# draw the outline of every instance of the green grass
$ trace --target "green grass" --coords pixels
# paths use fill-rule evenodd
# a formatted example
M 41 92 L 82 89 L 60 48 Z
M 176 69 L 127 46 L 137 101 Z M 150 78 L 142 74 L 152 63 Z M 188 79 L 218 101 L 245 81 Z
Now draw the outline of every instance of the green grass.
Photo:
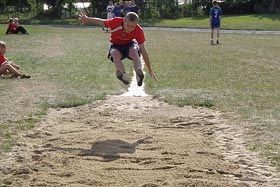
M 147 45 L 151 54 L 157 74 L 160 80 L 159 85 L 147 79 L 146 88 L 149 93 L 169 103 L 182 106 L 191 104 L 194 105 L 210 107 L 231 114 L 232 123 L 238 126 L 248 126 L 248 145 L 253 144 L 257 144 L 257 150 L 262 152 L 269 157 L 278 158 L 277 166 L 279 166 L 280 145 L 274 143 L 280 141 L 279 132 L 280 112 L 280 81 L 278 53 L 279 48 L 278 43 L 280 38 L 276 35 L 258 35 L 222 34 L 222 44 L 218 46 L 211 46 L 207 44 L 210 33 L 198 33 L 159 31 L 148 33 L 154 37 L 150 37 Z M 270 145 L 274 145 L 272 150 L 266 150 Z M 165 45 L 161 42 L 164 41 Z
M 9 121 L 2 123 L 0 123 L 0 136 L 2 141 L 1 142 L 0 147 L 1 153 L 4 152 L 9 152 L 12 148 L 14 144 L 15 144 L 18 137 L 18 134 L 24 131 L 27 131 L 31 129 L 35 126 L 36 123 L 40 121 L 40 119 L 37 119 L 32 117 L 30 118 L 24 118 L 20 120 L 14 121 Z
M 114 67 L 111 62 L 106 59 L 108 51 L 108 43 L 106 41 L 109 36 L 100 29 L 96 29 L 93 33 L 92 29 L 72 28 L 62 28 L 42 26 L 27 26 L 26 28 L 31 34 L 27 36 L 21 35 L 2 35 L 1 40 L 6 41 L 8 50 L 5 56 L 10 60 L 12 60 L 22 67 L 20 71 L 33 77 L 29 80 L 5 79 L 0 79 L 0 93 L 3 97 L 1 99 L 0 124 L 5 123 L 2 128 L 0 136 L 1 144 L 0 154 L 10 149 L 20 131 L 16 128 L 19 126 L 25 127 L 25 123 L 18 123 L 27 116 L 33 119 L 39 118 L 47 113 L 48 108 L 53 107 L 73 107 L 90 103 L 98 99 L 104 99 L 107 94 L 118 94 L 125 90 L 125 86 L 121 85 L 115 78 Z M 14 132 L 13 136 L 8 136 L 10 132 Z M 0 32 L 3 33 L 4 29 L 2 26 Z M 14 123 L 18 124 L 16 127 Z
M 264 30 L 279 31 L 280 29 L 280 14 L 276 14 L 272 15 L 260 14 L 262 15 L 242 15 L 234 16 L 224 15 L 221 22 L 221 28 L 224 29 L 229 29 L 246 30 Z M 172 27 L 195 28 L 209 28 L 209 16 L 199 16 L 201 17 L 196 17 L 184 18 L 173 20 L 169 20 L 165 19 L 161 20 L 142 20 L 141 24 L 144 25 L 148 26 L 165 27 Z
M 199 33 L 164 31 L 146 31 L 146 46 L 150 56 L 153 68 L 159 79 L 158 84 L 149 78 L 145 78 L 146 92 L 161 100 L 180 106 L 190 105 L 208 107 L 228 113 L 232 124 L 246 127 L 248 133 L 246 137 L 249 147 L 253 150 L 261 151 L 265 156 L 272 159 L 278 167 L 280 160 L 279 132 L 280 112 L 280 76 L 279 72 L 280 62 L 278 58 L 280 38 L 276 35 L 260 35 L 222 34 L 221 39 L 222 45 L 209 46 L 209 33 Z M 8 51 L 6 57 L 22 66 L 22 72 L 32 75 L 31 80 L 0 79 L 1 109 L 0 133 L 1 145 L 0 153 L 9 151 L 16 141 L 17 137 L 21 132 L 32 128 L 41 117 L 47 113 L 49 107 L 72 107 L 86 104 L 98 99 L 104 99 L 107 94 L 119 94 L 128 89 L 115 78 L 115 72 L 113 64 L 107 60 L 109 34 L 104 32 L 99 28 L 73 28 L 42 26 L 26 26 L 27 30 L 32 33 L 28 36 L 18 35 L 2 35 L 1 40 L 7 41 Z M 130 61 L 124 61 L 130 67 L 127 72 L 129 76 L 133 74 Z M 0 33 L 4 33 L 5 27 L 0 27 Z
M 280 31 L 280 14 L 254 14 L 252 15 L 224 15 L 221 24 L 221 28 L 226 29 L 249 30 L 263 30 Z M 141 20 L 141 25 L 145 26 L 168 27 L 172 27 L 195 28 L 209 28 L 209 16 L 201 16 L 197 17 L 191 17 L 178 19 L 174 20 L 168 19 L 153 19 Z M 80 25 L 79 19 L 69 19 L 53 20 L 45 19 L 41 20 L 20 18 L 20 23 L 28 25 L 57 25 L 57 24 L 62 25 Z M 0 23 L 5 24 L 7 23 L 7 17 L 0 17 Z

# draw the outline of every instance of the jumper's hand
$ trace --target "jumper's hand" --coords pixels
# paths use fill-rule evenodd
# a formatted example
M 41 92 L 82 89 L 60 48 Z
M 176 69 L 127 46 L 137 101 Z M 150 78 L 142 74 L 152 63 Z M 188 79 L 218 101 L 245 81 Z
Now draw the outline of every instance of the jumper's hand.
M 87 19 L 88 17 L 84 12 L 80 12 L 79 17 L 80 21 L 84 24 L 88 23 L 87 22 Z
M 156 76 L 153 71 L 150 71 L 149 73 L 150 75 L 154 80 L 158 82 L 158 80 Z

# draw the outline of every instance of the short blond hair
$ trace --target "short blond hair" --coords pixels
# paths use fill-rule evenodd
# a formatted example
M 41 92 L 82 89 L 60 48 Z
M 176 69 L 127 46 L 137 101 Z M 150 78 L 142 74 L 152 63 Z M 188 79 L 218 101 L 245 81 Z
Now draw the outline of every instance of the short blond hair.
M 134 12 L 128 12 L 125 16 L 125 20 L 127 20 L 133 22 L 137 22 L 138 24 L 139 20 L 139 16 Z
M 0 41 L 0 46 L 1 48 L 5 48 L 6 46 L 6 42 L 2 41 Z

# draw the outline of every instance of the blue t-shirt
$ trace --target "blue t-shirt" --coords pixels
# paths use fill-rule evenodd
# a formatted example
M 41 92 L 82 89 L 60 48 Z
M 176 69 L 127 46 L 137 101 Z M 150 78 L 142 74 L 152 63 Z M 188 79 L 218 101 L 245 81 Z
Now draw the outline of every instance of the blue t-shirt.
M 222 14 L 221 8 L 218 6 L 213 6 L 210 10 L 210 16 L 212 16 L 212 23 L 219 23 L 220 21 L 220 17 Z
M 124 17 L 129 11 L 130 13 L 130 7 L 124 7 L 123 9 L 123 13 Z
M 119 6 L 115 6 L 113 10 L 113 12 L 115 15 L 115 17 L 121 17 L 121 7 Z
M 130 12 L 135 12 L 137 15 L 140 9 L 139 6 L 135 5 L 136 6 L 130 6 Z

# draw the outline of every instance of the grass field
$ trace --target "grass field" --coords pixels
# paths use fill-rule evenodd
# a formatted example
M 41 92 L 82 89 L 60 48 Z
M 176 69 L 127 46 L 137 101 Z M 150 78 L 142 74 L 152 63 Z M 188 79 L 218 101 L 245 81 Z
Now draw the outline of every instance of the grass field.
M 280 73 L 279 48 L 280 38 L 276 35 L 222 34 L 221 39 L 221 45 L 209 46 L 209 33 L 195 33 L 175 31 L 146 31 L 146 46 L 150 56 L 153 68 L 159 79 L 158 84 L 149 78 L 145 78 L 145 89 L 147 93 L 167 102 L 181 106 L 190 105 L 208 107 L 225 112 L 233 125 L 245 127 L 248 131 L 246 137 L 249 149 L 259 151 L 269 158 L 279 167 L 280 161 L 280 139 L 279 135 L 280 109 Z M 26 28 L 31 34 L 27 36 L 21 35 L 2 35 L 1 39 L 7 42 L 8 51 L 6 57 L 22 66 L 22 72 L 32 76 L 31 80 L 8 79 L 0 79 L 1 108 L 0 113 L 0 153 L 6 152 L 10 150 L 20 133 L 34 127 L 38 121 L 43 120 L 48 108 L 53 107 L 72 107 L 89 103 L 97 99 L 104 99 L 107 94 L 119 94 L 128 89 L 115 78 L 115 72 L 113 64 L 107 60 L 109 34 L 104 32 L 101 28 L 56 27 L 46 26 L 27 26 Z M 132 66 L 129 61 L 125 61 L 128 75 L 132 75 Z M 6 28 L 1 26 L 0 33 L 4 33 Z
M 280 14 L 264 14 L 260 15 L 235 15 L 237 16 L 224 15 L 221 22 L 221 26 L 223 29 L 250 30 L 264 30 L 279 31 L 280 29 Z M 199 28 L 208 28 L 209 26 L 209 17 L 207 16 L 203 16 L 199 17 L 195 17 L 185 18 L 173 20 L 165 20 L 167 19 L 159 20 L 144 20 L 142 21 L 142 25 L 154 26 L 165 27 L 176 27 Z
M 252 15 L 223 15 L 221 26 L 224 29 L 249 30 L 263 30 L 280 31 L 280 14 L 254 14 Z M 209 28 L 209 16 L 200 16 L 198 17 L 192 17 L 177 19 L 154 19 L 142 20 L 140 21 L 141 25 L 145 26 L 168 27 L 172 27 L 195 28 Z M 40 24 L 49 25 L 80 25 L 79 19 L 67 19 L 55 20 L 43 19 L 41 20 L 26 18 L 23 15 L 20 19 L 20 23 L 28 25 L 36 25 Z M 0 24 L 6 24 L 8 19 L 7 16 L 0 15 Z

